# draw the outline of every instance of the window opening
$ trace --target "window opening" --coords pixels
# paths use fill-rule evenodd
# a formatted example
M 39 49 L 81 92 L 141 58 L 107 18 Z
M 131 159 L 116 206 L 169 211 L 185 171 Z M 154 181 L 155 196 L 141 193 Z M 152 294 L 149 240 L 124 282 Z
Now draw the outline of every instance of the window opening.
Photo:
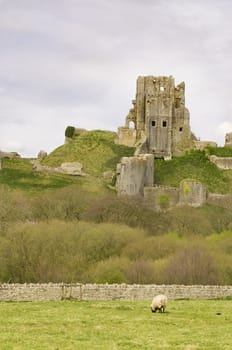
M 156 126 L 156 121 L 153 120 L 151 123 L 153 127 Z
M 129 127 L 130 129 L 134 129 L 135 127 L 135 125 L 133 121 L 130 121 L 129 123 Z
M 162 125 L 164 126 L 162 127 L 167 127 L 167 121 L 163 121 Z
M 181 133 L 183 131 L 183 127 L 180 127 L 179 130 Z

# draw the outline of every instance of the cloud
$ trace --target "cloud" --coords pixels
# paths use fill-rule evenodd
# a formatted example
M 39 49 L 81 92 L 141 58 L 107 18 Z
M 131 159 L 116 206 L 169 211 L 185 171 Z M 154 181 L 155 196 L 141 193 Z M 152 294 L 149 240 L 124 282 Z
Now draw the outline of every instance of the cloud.
M 230 99 L 232 78 L 229 73 L 232 67 L 232 28 L 230 16 L 232 8 L 232 3 L 227 0 L 184 1 L 150 0 L 120 0 L 116 2 L 103 0 L 50 0 L 44 1 L 32 0 L 1 0 L 0 5 L 0 85 L 0 148 L 7 148 L 7 141 L 15 142 L 25 155 L 36 155 L 40 149 L 51 150 L 63 142 L 63 134 L 66 126 L 71 124 L 88 128 L 103 128 L 115 130 L 123 124 L 136 92 L 136 79 L 138 75 L 174 75 L 177 84 L 184 80 L 186 84 L 186 105 L 190 111 L 191 123 L 194 133 L 202 139 L 211 139 L 222 143 L 223 137 L 220 126 L 226 121 L 230 123 L 231 110 Z
M 222 123 L 218 125 L 217 132 L 221 135 L 225 136 L 226 133 L 231 133 L 232 131 L 232 121 L 226 121 L 222 122 Z

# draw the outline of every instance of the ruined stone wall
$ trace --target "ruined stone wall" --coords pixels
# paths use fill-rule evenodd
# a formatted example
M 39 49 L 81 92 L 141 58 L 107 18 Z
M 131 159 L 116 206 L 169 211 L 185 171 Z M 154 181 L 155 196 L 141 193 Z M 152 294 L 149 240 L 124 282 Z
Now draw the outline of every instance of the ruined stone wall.
M 129 147 L 134 147 L 136 143 L 136 136 L 137 134 L 135 128 L 118 127 L 118 139 L 115 140 L 115 143 L 119 143 Z
M 211 156 L 210 157 L 210 161 L 214 163 L 217 167 L 221 169 L 226 170 L 232 169 L 232 157 L 218 157 L 214 155 L 213 155 Z
M 152 187 L 145 187 L 144 190 L 144 204 L 148 206 L 149 208 L 157 211 L 174 208 L 178 205 L 179 201 L 179 188 L 164 186 L 156 186 Z
M 153 155 L 145 154 L 146 155 L 141 155 L 133 157 L 123 157 L 121 161 L 117 166 L 117 180 L 116 184 L 118 195 L 129 195 L 134 196 L 139 195 L 143 196 L 145 186 L 153 186 L 154 170 L 154 159 Z
M 180 182 L 180 190 L 179 205 L 189 205 L 193 207 L 197 207 L 201 206 L 206 202 L 207 196 L 208 195 L 206 186 L 205 186 L 200 182 L 195 180 L 189 179 L 187 179 Z
M 194 149 L 202 151 L 206 149 L 208 147 L 217 147 L 217 143 L 212 141 L 196 141 L 195 139 L 194 144 Z
M 161 157 L 165 159 L 170 159 L 173 154 L 181 154 L 184 150 L 192 148 L 193 144 L 191 136 L 189 117 L 189 112 L 185 105 L 185 83 L 183 82 L 176 86 L 173 76 L 140 76 L 137 78 L 136 91 L 136 98 L 132 101 L 133 106 L 126 117 L 125 126 L 118 128 L 118 139 L 117 143 L 137 147 L 137 153 L 152 153 L 157 157 Z M 131 122 L 134 126 L 133 133 L 129 127 Z M 138 150 L 138 145 L 140 146 Z
M 0 158 L 14 159 L 18 159 L 22 157 L 16 152 L 6 152 L 0 151 Z
M 0 284 L 0 301 L 53 301 L 68 300 L 89 301 L 93 300 L 100 301 L 123 300 L 127 301 L 144 300 L 150 300 L 157 294 L 163 293 L 167 295 L 169 299 L 180 299 L 184 298 L 195 299 L 208 299 L 232 297 L 232 286 L 224 286 L 192 285 L 188 286 L 184 285 L 139 285 L 135 284 L 131 285 L 125 284 L 51 284 Z
M 86 176 L 86 173 L 84 173 L 82 164 L 78 162 L 67 162 L 63 163 L 58 167 L 54 167 L 43 165 L 41 165 L 40 160 L 41 159 L 37 159 L 33 161 L 32 162 L 33 166 L 33 170 L 39 172 L 43 172 L 53 174 L 57 174 L 55 173 L 62 174 L 72 175 L 81 176 Z
M 209 204 L 221 207 L 227 209 L 231 209 L 232 211 L 232 194 L 223 195 L 221 194 L 214 194 L 210 193 L 208 194 L 207 203 Z
M 232 132 L 228 133 L 225 135 L 225 147 L 232 147 Z

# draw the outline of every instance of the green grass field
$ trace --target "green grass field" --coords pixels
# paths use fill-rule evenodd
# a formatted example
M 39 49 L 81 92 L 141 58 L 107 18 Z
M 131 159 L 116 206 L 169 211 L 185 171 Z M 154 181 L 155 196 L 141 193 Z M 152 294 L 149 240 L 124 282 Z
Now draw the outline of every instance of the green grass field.
M 150 302 L 122 302 L 117 301 L 107 302 L 33 302 L 0 302 L 0 350 L 33 350 L 44 349 L 59 350 L 118 349 L 155 349 L 211 350 L 232 350 L 232 334 L 231 330 L 232 318 L 232 300 L 178 300 L 169 302 L 166 313 L 151 313 L 149 306 Z

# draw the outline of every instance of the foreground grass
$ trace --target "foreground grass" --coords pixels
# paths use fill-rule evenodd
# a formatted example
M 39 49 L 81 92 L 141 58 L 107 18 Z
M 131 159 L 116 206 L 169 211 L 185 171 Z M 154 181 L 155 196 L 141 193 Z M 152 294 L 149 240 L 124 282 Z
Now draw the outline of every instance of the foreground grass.
M 80 350 L 95 349 L 177 349 L 189 350 L 202 349 L 228 350 L 232 348 L 232 335 L 231 331 L 232 313 L 232 300 L 214 300 L 196 301 L 182 300 L 180 301 L 170 301 L 167 311 L 163 314 L 151 313 L 149 307 L 149 302 L 87 302 L 13 303 L 0 303 L 0 338 L 1 350 L 51 349 L 55 350 L 76 349 Z

